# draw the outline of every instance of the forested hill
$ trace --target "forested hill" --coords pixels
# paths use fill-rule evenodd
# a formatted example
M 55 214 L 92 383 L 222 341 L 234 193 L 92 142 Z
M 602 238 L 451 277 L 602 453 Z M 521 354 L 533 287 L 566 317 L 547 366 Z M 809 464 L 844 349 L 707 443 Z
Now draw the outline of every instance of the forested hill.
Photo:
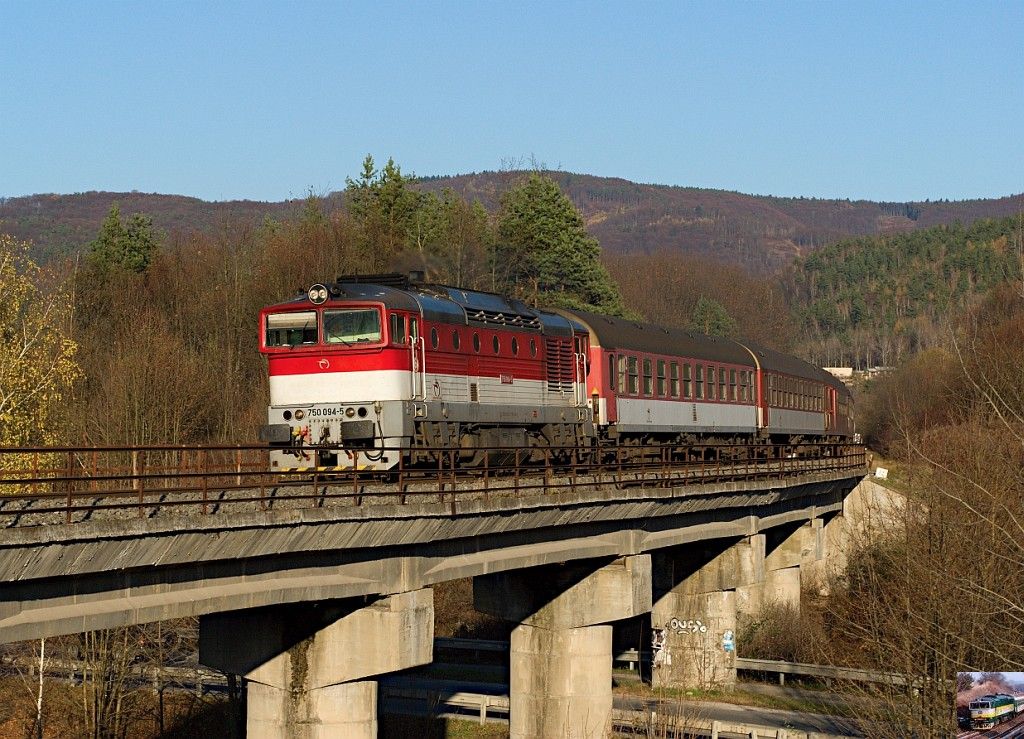
M 256 226 L 267 217 L 284 220 L 301 213 L 303 201 L 294 200 L 275 203 L 251 201 L 233 201 L 211 202 L 185 196 L 139 193 L 87 192 L 68 195 L 44 194 L 14 198 L 0 198 L 0 231 L 33 244 L 34 257 L 44 259 L 74 252 L 95 238 L 100 225 L 113 203 L 117 202 L 124 213 L 143 213 L 152 217 L 156 227 L 168 233 L 187 233 L 195 231 L 212 234 L 225 224 L 249 223 Z
M 795 262 L 788 276 L 791 301 L 801 323 L 805 343 L 802 354 L 823 364 L 893 364 L 907 353 L 943 343 L 948 337 L 947 318 L 999 283 L 1021 280 L 1024 243 L 1024 215 L 1008 218 L 979 220 L 966 227 L 958 223 L 897 235 L 854 238 L 835 243 Z
M 755 271 L 775 270 L 823 245 L 845 237 L 910 231 L 938 224 L 1010 215 L 1024 209 L 1024 195 L 985 200 L 902 203 L 765 197 L 718 190 L 638 184 L 621 179 L 557 172 L 548 172 L 582 212 L 588 229 L 607 253 L 672 251 L 741 265 Z M 141 212 L 151 215 L 156 226 L 170 233 L 196 230 L 211 234 L 228 222 L 260 223 L 266 217 L 285 219 L 302 211 L 300 199 L 276 203 L 247 201 L 209 202 L 182 196 L 136 193 L 89 192 L 71 195 L 45 195 L 0 199 L 0 230 L 34 243 L 37 257 L 73 252 L 92 239 L 112 203 L 117 201 L 125 214 Z M 502 193 L 523 176 L 521 172 L 488 173 L 421 179 L 419 186 L 435 192 L 449 187 L 470 200 L 478 199 L 493 213 Z M 325 197 L 325 211 L 341 207 L 340 192 Z
M 1009 216 L 1024 210 L 1024 193 L 997 199 L 885 203 L 881 202 L 754 196 L 729 191 L 633 183 L 626 180 L 560 172 L 547 172 L 582 212 L 589 231 L 608 253 L 676 251 L 740 265 L 755 271 L 769 271 L 788 265 L 795 256 L 806 255 L 821 246 L 851 236 L 905 232 L 956 221 L 968 223 L 978 219 Z M 437 190 L 448 187 L 493 209 L 502 194 L 520 173 L 483 173 L 423 180 L 423 186 Z

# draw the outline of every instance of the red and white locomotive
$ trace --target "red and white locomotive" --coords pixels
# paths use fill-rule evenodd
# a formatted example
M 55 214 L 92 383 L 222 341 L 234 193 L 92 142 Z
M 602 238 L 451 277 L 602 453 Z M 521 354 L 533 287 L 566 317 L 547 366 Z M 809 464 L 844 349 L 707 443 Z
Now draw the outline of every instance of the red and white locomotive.
M 411 463 L 431 461 L 438 448 L 457 450 L 461 465 L 480 464 L 486 448 L 553 449 L 603 444 L 764 440 L 795 445 L 809 441 L 840 441 L 853 436 L 849 390 L 831 375 L 801 360 L 746 343 L 577 311 L 537 309 L 495 294 L 416 282 L 398 274 L 339 278 L 335 283 L 315 285 L 295 299 L 261 310 L 260 351 L 267 356 L 271 405 L 260 438 L 273 444 L 272 465 L 280 470 L 338 469 L 390 470 L 402 456 Z

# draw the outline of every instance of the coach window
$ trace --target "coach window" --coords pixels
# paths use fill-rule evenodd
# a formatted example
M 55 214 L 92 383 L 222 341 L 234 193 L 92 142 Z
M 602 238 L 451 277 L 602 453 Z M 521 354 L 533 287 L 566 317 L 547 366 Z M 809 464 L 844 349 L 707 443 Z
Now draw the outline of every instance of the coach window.
M 474 332 L 473 337 L 473 347 L 475 352 L 478 353 L 480 352 L 480 338 L 478 333 Z
M 706 378 L 707 382 L 706 387 L 706 399 L 713 400 L 716 398 L 716 367 L 710 364 L 707 368 L 707 374 Z
M 517 357 L 519 348 L 517 338 L 513 337 L 511 340 L 511 350 L 513 355 Z
M 499 338 L 496 334 L 492 340 L 493 351 L 496 355 L 499 354 L 500 348 L 500 343 Z
M 724 368 L 719 368 L 719 399 L 727 401 L 729 400 L 727 389 L 727 370 Z
M 618 392 L 618 386 L 616 368 L 616 355 L 609 353 L 608 356 L 608 381 L 611 393 L 615 393 Z
M 730 386 L 730 394 L 731 400 L 735 402 L 739 400 L 737 385 L 737 374 L 735 369 L 731 369 L 729 372 Z
M 677 362 L 672 362 L 670 365 L 670 386 L 671 396 L 674 398 L 680 398 L 679 371 L 679 366 Z
M 452 330 L 452 345 L 454 350 L 459 350 L 460 346 L 460 334 L 458 330 Z
M 695 370 L 695 384 L 696 388 L 695 397 L 697 399 L 703 399 L 703 365 L 696 365 Z
M 436 328 L 431 328 L 431 334 L 430 332 L 431 340 L 431 345 L 433 349 L 437 349 L 439 345 L 439 341 L 438 334 Z
M 747 375 L 745 370 L 740 370 L 739 375 L 739 396 L 741 402 L 748 402 L 748 396 Z
M 390 314 L 390 326 L 391 342 L 397 344 L 406 344 L 405 325 L 405 317 L 395 313 Z
M 768 404 L 771 406 L 776 406 L 775 397 L 775 380 L 774 375 L 767 375 L 768 385 Z
M 530 349 L 531 357 L 536 357 L 537 353 L 537 348 L 535 339 L 531 338 L 530 343 Z
M 617 357 L 617 365 L 618 373 L 617 388 L 619 393 L 628 393 L 627 364 L 627 359 L 625 355 L 619 354 Z
M 666 389 L 666 362 L 663 360 L 657 360 L 657 395 L 664 398 L 667 394 Z
M 638 359 L 634 356 L 627 356 L 628 392 L 632 395 L 639 395 L 639 380 Z
M 643 359 L 644 394 L 648 396 L 652 395 L 653 391 L 652 361 L 648 358 Z

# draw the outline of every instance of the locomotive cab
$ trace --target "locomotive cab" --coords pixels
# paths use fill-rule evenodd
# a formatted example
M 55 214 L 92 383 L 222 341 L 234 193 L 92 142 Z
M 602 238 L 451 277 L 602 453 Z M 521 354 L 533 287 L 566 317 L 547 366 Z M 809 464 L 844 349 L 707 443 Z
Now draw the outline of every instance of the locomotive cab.
M 261 310 L 261 351 L 267 358 L 271 401 L 266 425 L 261 428 L 260 439 L 272 444 L 271 466 L 282 471 L 306 469 L 374 469 L 392 466 L 385 448 L 400 445 L 407 434 L 404 404 L 413 392 L 410 377 L 419 338 L 419 312 L 416 303 L 385 287 L 364 285 L 361 289 L 344 291 L 316 284 L 304 295 L 288 303 Z

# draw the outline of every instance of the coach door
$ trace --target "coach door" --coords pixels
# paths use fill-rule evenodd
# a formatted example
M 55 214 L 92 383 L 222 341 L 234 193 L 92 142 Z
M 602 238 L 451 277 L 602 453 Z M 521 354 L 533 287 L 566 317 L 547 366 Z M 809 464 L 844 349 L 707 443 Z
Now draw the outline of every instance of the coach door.
M 825 428 L 826 432 L 832 431 L 834 428 L 836 392 L 834 388 L 826 386 L 825 391 Z

